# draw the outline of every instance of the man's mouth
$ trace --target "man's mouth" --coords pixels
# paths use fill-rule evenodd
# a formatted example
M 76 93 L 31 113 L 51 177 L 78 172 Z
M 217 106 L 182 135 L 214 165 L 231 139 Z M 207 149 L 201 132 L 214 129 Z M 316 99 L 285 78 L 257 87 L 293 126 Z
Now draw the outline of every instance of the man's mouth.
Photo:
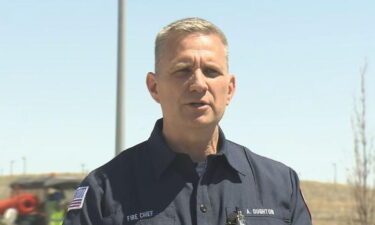
M 189 104 L 195 107 L 199 107 L 207 105 L 206 103 L 191 103 Z

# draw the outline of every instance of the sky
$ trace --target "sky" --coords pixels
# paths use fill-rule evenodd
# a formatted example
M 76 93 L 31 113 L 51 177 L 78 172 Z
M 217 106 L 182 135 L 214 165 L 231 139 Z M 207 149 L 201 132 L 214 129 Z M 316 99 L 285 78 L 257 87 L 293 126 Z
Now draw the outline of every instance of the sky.
M 345 1 L 341 0 L 291 1 L 266 0 L 262 1 L 247 0 L 239 1 L 162 1 L 128 0 L 126 14 L 126 146 L 130 147 L 148 138 L 156 120 L 161 117 L 160 106 L 152 100 L 146 88 L 145 79 L 146 73 L 153 70 L 153 45 L 156 34 L 161 28 L 178 19 L 189 17 L 199 17 L 209 20 L 221 28 L 227 36 L 229 43 L 229 58 L 230 72 L 236 75 L 237 87 L 235 95 L 220 124 L 227 138 L 247 147 L 256 153 L 279 161 L 295 169 L 302 180 L 333 181 L 336 167 L 337 180 L 344 183 L 353 164 L 353 141 L 351 123 L 355 98 L 359 96 L 360 80 L 360 70 L 367 60 L 368 66 L 366 75 L 368 135 L 375 138 L 375 30 L 373 26 L 375 19 L 375 2 L 371 0 Z M 56 1 L 38 0 L 0 0 L 0 175 L 9 175 L 12 161 L 13 173 L 23 173 L 25 161 L 27 173 L 73 172 L 90 171 L 102 165 L 115 156 L 115 123 L 117 43 L 117 1 L 81 0 Z

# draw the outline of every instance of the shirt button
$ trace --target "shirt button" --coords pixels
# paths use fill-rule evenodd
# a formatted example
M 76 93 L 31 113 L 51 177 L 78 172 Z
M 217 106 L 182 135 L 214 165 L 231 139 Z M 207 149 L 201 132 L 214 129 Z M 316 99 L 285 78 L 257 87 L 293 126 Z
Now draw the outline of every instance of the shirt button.
M 201 212 L 206 213 L 207 211 L 207 207 L 203 204 L 201 204 L 200 207 Z

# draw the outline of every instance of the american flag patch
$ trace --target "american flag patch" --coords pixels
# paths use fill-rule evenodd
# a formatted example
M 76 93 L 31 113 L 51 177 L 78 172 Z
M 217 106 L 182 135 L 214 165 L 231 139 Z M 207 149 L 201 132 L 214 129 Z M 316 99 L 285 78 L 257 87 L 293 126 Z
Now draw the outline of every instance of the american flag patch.
M 81 209 L 83 206 L 84 200 L 86 195 L 89 188 L 89 186 L 84 186 L 82 187 L 78 187 L 76 191 L 75 192 L 73 199 L 68 208 L 68 212 L 70 210 L 77 209 Z

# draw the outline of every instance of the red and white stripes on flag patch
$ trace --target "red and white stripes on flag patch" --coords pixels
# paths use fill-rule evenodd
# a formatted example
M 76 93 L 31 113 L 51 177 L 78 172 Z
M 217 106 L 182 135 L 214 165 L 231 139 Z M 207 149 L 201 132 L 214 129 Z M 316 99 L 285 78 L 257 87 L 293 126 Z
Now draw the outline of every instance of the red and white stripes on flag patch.
M 76 191 L 75 192 L 73 199 L 68 208 L 68 212 L 70 210 L 77 209 L 81 209 L 83 206 L 84 200 L 86 195 L 89 188 L 89 186 L 84 186 L 82 187 L 78 187 Z

